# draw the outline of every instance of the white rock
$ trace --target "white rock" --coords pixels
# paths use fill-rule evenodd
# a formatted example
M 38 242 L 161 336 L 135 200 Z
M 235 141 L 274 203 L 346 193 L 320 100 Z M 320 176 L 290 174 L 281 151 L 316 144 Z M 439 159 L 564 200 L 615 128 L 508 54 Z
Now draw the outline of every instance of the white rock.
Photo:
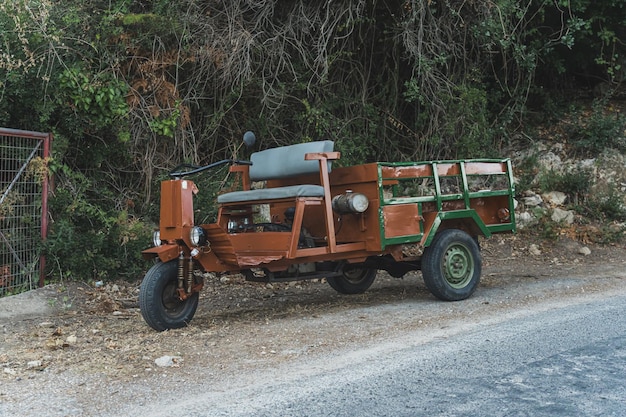
M 155 364 L 160 367 L 179 367 L 182 362 L 183 362 L 183 358 L 179 356 L 172 356 L 166 355 L 161 357 L 160 357 L 155 360 Z
M 578 162 L 577 167 L 583 169 L 589 169 L 593 168 L 596 162 L 596 161 L 595 157 L 594 159 L 587 159 L 579 161 Z
M 527 212 L 522 212 L 516 215 L 516 222 L 518 227 L 521 228 L 534 222 L 536 220 L 535 219 L 531 213 Z
M 553 170 L 559 172 L 560 172 L 563 166 L 561 158 L 557 155 L 550 151 L 538 157 L 537 163 L 547 171 Z
M 531 255 L 536 256 L 541 255 L 541 252 L 539 248 L 536 244 L 531 244 L 529 247 L 529 252 Z
M 559 191 L 552 191 L 547 193 L 542 194 L 542 197 L 544 201 L 551 205 L 556 206 L 560 206 L 564 204 L 568 196 L 564 193 Z
M 43 364 L 41 360 L 33 360 L 35 361 L 31 361 L 27 362 L 27 369 L 34 369 L 41 368 Z
M 582 255 L 587 256 L 591 254 L 591 250 L 588 247 L 584 246 L 578 249 L 578 253 Z
M 563 222 L 568 225 L 571 225 L 574 221 L 574 212 L 570 210 L 564 210 L 559 208 L 555 208 L 552 213 L 551 218 L 554 222 L 558 223 Z
M 523 197 L 522 200 L 526 207 L 535 207 L 541 205 L 543 202 L 541 196 L 535 194 L 535 195 L 530 196 L 526 197 Z
M 75 335 L 71 335 L 66 338 L 66 342 L 70 344 L 75 344 L 77 341 L 77 336 Z

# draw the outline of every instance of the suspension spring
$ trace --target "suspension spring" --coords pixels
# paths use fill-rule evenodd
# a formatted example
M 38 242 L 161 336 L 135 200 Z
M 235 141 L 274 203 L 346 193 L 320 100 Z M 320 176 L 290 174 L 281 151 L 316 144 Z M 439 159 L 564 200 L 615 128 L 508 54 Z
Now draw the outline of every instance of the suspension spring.
M 187 294 L 191 294 L 193 286 L 193 269 L 194 271 L 193 259 L 190 257 L 188 260 L 187 281 Z
M 177 274 L 178 282 L 178 288 L 183 290 L 184 286 L 184 254 L 181 250 L 178 260 L 178 276 Z

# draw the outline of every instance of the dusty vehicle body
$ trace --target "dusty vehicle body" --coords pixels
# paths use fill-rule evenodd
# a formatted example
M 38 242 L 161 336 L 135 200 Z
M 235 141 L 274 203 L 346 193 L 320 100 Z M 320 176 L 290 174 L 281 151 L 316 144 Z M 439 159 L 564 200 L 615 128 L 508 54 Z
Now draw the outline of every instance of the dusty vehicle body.
M 427 287 L 438 298 L 451 301 L 465 299 L 473 293 L 480 279 L 482 266 L 477 237 L 515 231 L 513 176 L 509 159 L 395 163 L 379 162 L 332 169 L 331 163 L 341 155 L 333 150 L 334 142 L 322 141 L 281 147 L 253 153 L 250 162 L 229 160 L 170 174 L 172 179 L 162 182 L 159 232 L 155 236 L 155 246 L 142 252 L 145 259 L 156 258 L 156 262 L 143 279 L 139 298 L 142 315 L 149 325 L 158 331 L 185 326 L 193 318 L 198 302 L 198 295 L 203 285 L 201 275 L 193 272 L 242 273 L 248 280 L 264 282 L 324 278 L 339 293 L 354 294 L 364 292 L 374 281 L 377 270 L 385 270 L 395 277 L 401 277 L 409 271 L 421 270 Z M 216 223 L 196 225 L 194 221 L 193 195 L 198 191 L 188 176 L 224 163 L 231 163 L 230 171 L 241 176 L 242 189 L 217 196 L 218 213 Z M 264 188 L 252 189 L 252 183 L 263 182 Z

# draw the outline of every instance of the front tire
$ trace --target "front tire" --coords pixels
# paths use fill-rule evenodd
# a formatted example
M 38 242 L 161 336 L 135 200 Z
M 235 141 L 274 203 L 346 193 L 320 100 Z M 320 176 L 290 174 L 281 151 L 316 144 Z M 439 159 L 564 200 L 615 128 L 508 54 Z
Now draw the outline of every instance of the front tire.
M 192 293 L 185 301 L 180 300 L 177 291 L 177 272 L 178 260 L 173 260 L 166 263 L 158 262 L 148 270 L 140 286 L 139 303 L 141 314 L 148 325 L 158 331 L 186 327 L 195 314 L 198 305 L 199 293 Z
M 433 295 L 444 301 L 458 301 L 468 298 L 476 289 L 480 280 L 482 262 L 479 247 L 476 241 L 464 231 L 456 229 L 447 229 L 438 233 L 430 246 L 425 249 L 422 259 L 422 273 L 425 284 Z
M 371 286 L 375 279 L 377 274 L 377 270 L 373 269 L 354 266 L 349 265 L 345 265 L 341 270 L 342 275 L 328 278 L 327 279 L 328 284 L 339 293 L 344 294 L 360 294 L 366 291 Z

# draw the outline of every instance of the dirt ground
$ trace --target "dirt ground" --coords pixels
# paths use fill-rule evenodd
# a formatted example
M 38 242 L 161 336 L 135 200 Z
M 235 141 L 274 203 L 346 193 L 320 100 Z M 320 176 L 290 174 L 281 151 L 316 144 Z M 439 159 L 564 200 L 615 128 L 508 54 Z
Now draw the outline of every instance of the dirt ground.
M 17 296 L 0 299 L 0 415 L 3 402 L 14 406 L 36 392 L 60 390 L 72 386 L 82 387 L 84 396 L 93 396 L 89 408 L 76 408 L 86 415 L 105 406 L 106 396 L 95 395 L 98 385 L 115 382 L 116 396 L 128 382 L 138 382 L 146 390 L 167 380 L 188 381 L 218 379 L 309 357 L 316 357 L 366 344 L 371 340 L 398 335 L 408 328 L 441 328 L 446 321 L 474 321 L 473 316 L 496 315 L 514 305 L 531 308 L 544 299 L 574 297 L 606 291 L 623 285 L 626 280 L 626 251 L 624 245 L 586 245 L 592 252 L 587 255 L 581 253 L 582 243 L 568 239 L 538 243 L 532 249 L 527 235 L 520 234 L 513 236 L 497 236 L 482 242 L 483 274 L 479 288 L 470 299 L 454 303 L 438 302 L 427 290 L 418 272 L 397 280 L 380 271 L 375 283 L 365 294 L 354 296 L 339 295 L 322 281 L 270 284 L 247 283 L 238 275 L 214 277 L 206 281 L 195 318 L 187 328 L 159 333 L 152 330 L 142 320 L 137 301 L 139 283 L 110 282 L 99 288 L 83 283 L 65 282 Z M 170 359 L 166 368 L 154 362 L 163 356 Z M 61 407 L 58 415 L 78 415 Z M 41 309 L 25 308 L 38 304 Z

